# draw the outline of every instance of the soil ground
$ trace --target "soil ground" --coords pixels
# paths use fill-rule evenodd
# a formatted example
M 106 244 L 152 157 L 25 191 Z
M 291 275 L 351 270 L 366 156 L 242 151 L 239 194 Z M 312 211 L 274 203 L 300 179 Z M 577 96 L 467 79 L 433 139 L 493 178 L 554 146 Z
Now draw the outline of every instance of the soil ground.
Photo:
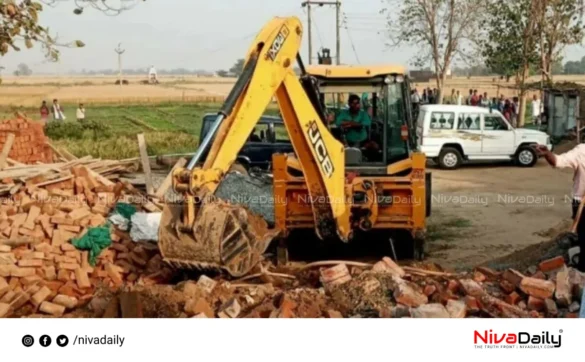
M 455 171 L 445 171 L 430 167 L 433 174 L 433 191 L 432 214 L 427 222 L 429 231 L 428 244 L 430 260 L 438 263 L 445 267 L 460 269 L 476 266 L 552 239 L 558 232 L 570 228 L 572 175 L 571 170 L 557 170 L 550 167 L 542 158 L 533 168 L 520 168 L 509 164 L 467 165 Z M 572 145 L 564 145 L 554 152 L 561 152 L 572 147 Z

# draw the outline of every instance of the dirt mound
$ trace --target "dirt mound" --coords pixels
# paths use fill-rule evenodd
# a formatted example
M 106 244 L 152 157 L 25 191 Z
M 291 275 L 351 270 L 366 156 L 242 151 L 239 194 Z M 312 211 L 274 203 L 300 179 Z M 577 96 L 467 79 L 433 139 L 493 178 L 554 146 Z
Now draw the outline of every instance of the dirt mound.
M 539 264 L 541 261 L 553 258 L 559 256 L 564 256 L 567 252 L 559 248 L 556 241 L 556 237 L 562 232 L 568 230 L 570 227 L 570 221 L 565 221 L 550 229 L 537 235 L 550 239 L 549 240 L 538 244 L 532 245 L 520 250 L 514 252 L 508 255 L 495 259 L 483 264 L 488 267 L 498 270 L 501 270 L 511 268 L 519 270 L 525 270 L 531 266 Z

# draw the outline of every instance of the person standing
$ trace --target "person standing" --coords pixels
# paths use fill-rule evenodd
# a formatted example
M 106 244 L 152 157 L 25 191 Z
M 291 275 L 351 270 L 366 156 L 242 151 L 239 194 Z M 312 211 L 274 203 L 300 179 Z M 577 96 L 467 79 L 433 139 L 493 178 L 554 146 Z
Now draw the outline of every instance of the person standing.
M 537 95 L 534 95 L 533 98 L 531 106 L 533 123 L 538 126 L 542 125 L 541 124 L 542 106 L 542 102 L 538 99 Z
M 518 127 L 517 126 L 519 123 L 519 99 L 518 97 L 514 97 L 512 103 L 511 101 L 512 111 L 512 123 L 514 127 Z
M 573 170 L 572 206 L 572 218 L 575 219 L 582 198 L 585 197 L 585 144 L 579 144 L 568 152 L 558 155 L 551 152 L 546 145 L 538 145 L 537 148 L 539 155 L 543 156 L 552 167 L 559 169 L 567 168 Z M 578 243 L 580 248 L 581 253 L 577 267 L 580 272 L 585 272 L 585 211 L 581 216 L 577 226 Z
M 153 65 L 150 67 L 149 74 L 149 82 L 152 83 L 158 83 L 157 74 L 156 70 Z
M 506 102 L 506 100 L 503 94 L 500 97 L 499 101 L 497 105 L 500 112 L 501 113 L 503 113 L 505 108 Z
M 466 105 L 471 105 L 471 101 L 473 96 L 473 91 L 471 88 L 469 91 L 469 94 L 466 100 Z
M 423 89 L 422 99 L 421 100 L 422 104 L 428 104 L 428 93 L 427 89 Z
M 50 111 L 47 105 L 46 101 L 42 101 L 42 104 L 40 108 L 41 121 L 45 123 L 47 122 L 50 112 Z
M 419 109 L 420 109 L 421 98 L 418 92 L 418 89 L 415 88 L 412 92 L 411 97 L 411 102 L 413 110 L 413 114 L 414 120 L 418 118 Z
M 85 109 L 83 104 L 81 103 L 80 103 L 77 109 L 76 113 L 76 117 L 78 122 L 83 122 L 85 119 Z
M 57 98 L 53 100 L 53 105 L 51 111 L 53 115 L 53 119 L 56 120 L 64 121 L 66 118 L 65 113 L 64 115 L 63 109 L 58 102 Z
M 478 106 L 480 102 L 480 99 L 478 95 L 478 91 L 477 90 L 473 90 L 470 100 L 470 105 L 473 106 Z
M 484 92 L 483 97 L 482 97 L 480 102 L 480 106 L 484 108 L 490 108 L 490 100 L 488 96 L 487 92 Z
M 429 89 L 428 92 L 428 104 L 436 104 L 436 96 L 433 91 Z

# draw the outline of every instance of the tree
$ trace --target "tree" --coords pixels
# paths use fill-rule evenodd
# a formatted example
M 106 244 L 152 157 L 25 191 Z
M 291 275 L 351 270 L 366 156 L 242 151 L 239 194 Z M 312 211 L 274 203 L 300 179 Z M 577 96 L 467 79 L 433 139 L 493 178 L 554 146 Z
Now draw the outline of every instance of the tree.
M 30 49 L 38 42 L 43 48 L 45 55 L 49 60 L 56 61 L 59 56 L 58 47 L 81 47 L 85 45 L 82 41 L 62 42 L 50 35 L 49 29 L 39 25 L 39 15 L 44 9 L 43 4 L 50 6 L 57 6 L 62 0 L 42 0 L 38 1 L 28 0 L 0 0 L 0 56 L 4 56 L 10 51 L 20 51 L 22 46 Z M 92 8 L 103 12 L 109 15 L 114 15 L 130 8 L 141 0 L 74 0 L 75 8 L 73 12 L 78 15 L 82 14 L 84 8 Z
M 229 76 L 229 72 L 225 70 L 219 70 L 215 72 L 217 73 L 216 74 L 220 77 L 224 77 L 224 78 Z
M 33 72 L 32 71 L 27 64 L 23 63 L 21 63 L 16 67 L 18 68 L 14 71 L 14 75 L 17 76 L 28 76 L 32 75 Z
M 471 53 L 468 48 L 476 44 L 477 28 L 485 6 L 485 1 L 481 0 L 385 0 L 387 7 L 381 11 L 386 14 L 388 23 L 388 32 L 392 47 L 407 45 L 418 47 L 419 51 L 414 60 L 415 65 L 421 67 L 430 61 L 437 75 L 436 80 L 439 93 L 439 104 L 443 98 L 443 88 L 447 73 L 456 58 L 466 59 Z
M 245 60 L 243 59 L 238 59 L 234 65 L 228 71 L 234 75 L 238 76 L 243 72 Z
M 552 68 L 566 46 L 580 43 L 584 37 L 582 13 L 583 11 L 583 0 L 534 0 L 539 14 L 538 30 L 540 39 L 540 44 L 541 62 L 540 66 L 543 77 L 543 81 L 552 82 L 554 72 Z
M 539 38 L 537 29 L 539 17 L 535 10 L 536 0 L 517 0 L 513 1 L 493 1 L 489 3 L 487 14 L 490 20 L 486 24 L 486 38 L 482 43 L 482 53 L 488 66 L 499 74 L 509 77 L 516 76 L 516 83 L 519 88 L 520 107 L 518 119 L 518 126 L 522 126 L 524 122 L 526 95 L 525 83 L 530 73 L 531 67 L 539 64 L 539 56 L 537 48 Z
M 552 75 L 556 75 L 563 74 L 564 70 L 563 65 L 562 58 L 560 58 L 553 62 L 551 69 L 551 73 Z
M 585 57 L 584 57 L 579 61 L 567 61 L 564 66 L 564 74 L 574 75 L 578 75 L 585 74 Z

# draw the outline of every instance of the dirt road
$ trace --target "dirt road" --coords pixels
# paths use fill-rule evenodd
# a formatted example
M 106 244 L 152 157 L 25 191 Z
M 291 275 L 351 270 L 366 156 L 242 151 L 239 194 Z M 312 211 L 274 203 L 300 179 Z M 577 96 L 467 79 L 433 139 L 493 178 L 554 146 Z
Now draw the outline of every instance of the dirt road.
M 428 222 L 429 231 L 428 248 L 431 260 L 448 267 L 463 268 L 479 264 L 551 238 L 551 228 L 559 229 L 570 225 L 570 195 L 572 183 L 572 171 L 552 169 L 543 159 L 533 168 L 525 169 L 506 164 L 496 165 L 469 165 L 455 171 L 444 171 L 433 168 L 429 169 L 433 172 L 433 213 Z

